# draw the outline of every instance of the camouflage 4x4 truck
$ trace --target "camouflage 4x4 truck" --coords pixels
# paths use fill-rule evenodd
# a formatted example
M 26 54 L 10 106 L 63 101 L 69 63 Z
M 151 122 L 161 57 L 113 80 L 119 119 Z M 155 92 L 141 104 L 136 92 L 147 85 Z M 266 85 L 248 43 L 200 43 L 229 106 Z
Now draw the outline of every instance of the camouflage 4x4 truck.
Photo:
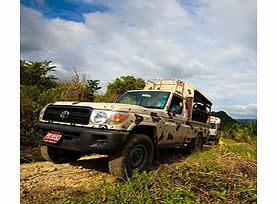
M 125 93 L 113 103 L 71 102 L 58 102 L 48 105 L 42 109 L 39 117 L 39 121 L 35 125 L 35 139 L 41 146 L 41 153 L 44 158 L 56 163 L 71 162 L 78 160 L 82 155 L 94 153 L 107 154 L 109 157 L 109 169 L 110 173 L 117 177 L 127 178 L 125 176 L 131 176 L 136 168 L 139 172 L 148 169 L 151 164 L 155 154 L 159 152 L 159 149 L 176 147 L 187 148 L 193 151 L 202 149 L 203 145 L 206 141 L 209 135 L 209 119 L 212 103 L 203 95 L 192 84 L 178 80 L 149 80 L 143 90 L 132 90 Z
M 219 142 L 221 129 L 221 119 L 219 117 L 211 116 L 209 118 L 210 127 L 209 132 L 209 136 L 207 140 L 210 144 L 212 142 L 217 143 Z

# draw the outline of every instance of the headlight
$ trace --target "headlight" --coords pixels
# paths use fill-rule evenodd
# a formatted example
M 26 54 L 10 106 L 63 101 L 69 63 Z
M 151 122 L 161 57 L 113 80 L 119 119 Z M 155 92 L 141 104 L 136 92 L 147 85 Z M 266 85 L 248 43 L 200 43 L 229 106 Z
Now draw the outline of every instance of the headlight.
M 114 124 L 121 123 L 127 119 L 128 117 L 128 113 L 121 112 L 117 112 L 101 110 L 93 110 L 90 119 L 91 123 L 98 124 Z
M 111 111 L 97 110 L 93 110 L 91 116 L 91 122 L 97 124 L 108 124 L 111 113 Z
M 42 120 L 46 109 L 48 106 L 47 104 L 45 107 L 41 109 L 39 116 L 39 120 Z

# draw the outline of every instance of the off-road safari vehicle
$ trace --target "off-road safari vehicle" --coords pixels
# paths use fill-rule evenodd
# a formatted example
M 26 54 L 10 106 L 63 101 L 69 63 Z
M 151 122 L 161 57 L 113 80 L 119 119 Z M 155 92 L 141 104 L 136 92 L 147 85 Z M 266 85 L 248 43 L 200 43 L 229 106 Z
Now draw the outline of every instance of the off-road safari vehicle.
M 209 119 L 212 103 L 203 95 L 192 84 L 178 80 L 149 80 L 143 90 L 132 90 L 125 93 L 113 103 L 69 102 L 58 102 L 48 105 L 41 110 L 39 117 L 39 122 L 35 124 L 35 141 L 41 144 L 41 153 L 44 158 L 56 163 L 71 162 L 75 161 L 84 155 L 94 153 L 107 154 L 109 157 L 109 169 L 110 173 L 117 177 L 122 177 L 131 176 L 135 169 L 140 172 L 149 168 L 153 159 L 154 155 L 159 149 L 176 147 L 187 148 L 193 151 L 202 149 L 203 145 L 206 141 L 209 135 Z
M 209 132 L 208 143 L 215 142 L 213 143 L 218 143 L 220 138 L 221 124 L 221 119 L 217 117 L 213 116 L 210 116 L 209 120 L 210 126 Z

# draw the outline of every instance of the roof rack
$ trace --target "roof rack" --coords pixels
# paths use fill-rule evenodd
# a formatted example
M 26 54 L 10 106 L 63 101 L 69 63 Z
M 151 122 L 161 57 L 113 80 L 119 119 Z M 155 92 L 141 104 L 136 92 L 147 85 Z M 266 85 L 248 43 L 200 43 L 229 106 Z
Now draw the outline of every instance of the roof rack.
M 151 79 L 147 81 L 144 90 L 153 90 L 170 91 L 174 91 L 184 96 L 182 97 L 193 97 L 194 95 L 194 90 L 196 89 L 194 85 L 190 83 L 181 81 L 182 80 L 176 79 Z

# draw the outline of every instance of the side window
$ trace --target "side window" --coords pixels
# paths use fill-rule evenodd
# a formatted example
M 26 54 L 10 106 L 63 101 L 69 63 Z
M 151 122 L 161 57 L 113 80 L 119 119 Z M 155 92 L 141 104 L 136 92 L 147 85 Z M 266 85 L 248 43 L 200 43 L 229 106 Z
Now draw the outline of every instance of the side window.
M 183 100 L 182 98 L 175 95 L 174 95 L 171 102 L 169 109 L 170 112 L 175 112 L 177 114 L 181 115 L 183 112 Z

